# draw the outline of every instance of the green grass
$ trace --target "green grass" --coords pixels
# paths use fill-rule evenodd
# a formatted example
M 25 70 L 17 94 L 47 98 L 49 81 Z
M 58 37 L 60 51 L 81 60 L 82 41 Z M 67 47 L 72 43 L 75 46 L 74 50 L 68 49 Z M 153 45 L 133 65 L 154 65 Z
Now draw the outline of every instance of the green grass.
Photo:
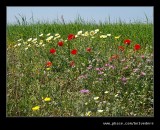
M 52 24 L 39 22 L 35 24 L 27 24 L 27 22 L 23 22 L 16 25 L 7 24 L 7 116 L 89 116 L 153 116 L 153 36 L 153 23 L 143 24 L 139 22 L 127 24 L 123 23 L 109 24 L 105 23 L 95 24 L 96 23 L 79 22 L 78 20 L 73 23 L 66 24 L 56 23 L 56 22 Z M 77 34 L 78 31 L 89 32 L 96 29 L 100 29 L 98 33 L 94 35 L 94 39 L 91 35 L 85 36 L 79 36 L 76 38 L 69 41 L 67 40 L 68 34 Z M 54 36 L 50 43 L 45 40 L 48 36 L 46 36 L 49 32 Z M 46 70 L 46 62 L 52 61 L 52 64 L 50 70 Z M 136 51 L 133 50 L 135 44 L 141 44 L 141 49 Z M 131 39 L 131 44 L 127 46 L 127 45 L 123 43 L 125 39 Z M 30 38 L 37 38 L 37 43 L 30 42 L 26 41 Z M 76 48 L 78 51 L 77 55 L 70 54 L 70 51 Z M 83 89 L 89 90 L 89 94 L 83 94 L 79 92 Z M 51 98 L 51 101 L 45 102 L 41 97 L 47 97 Z M 108 59 L 115 54 L 119 57 L 111 61 Z M 40 106 L 40 109 L 36 111 L 31 111 L 34 106 Z M 56 44 L 62 40 L 64 41 L 64 45 L 61 47 Z M 50 49 L 55 48 L 57 52 L 54 54 L 50 54 Z M 118 46 L 122 46 L 126 49 L 122 52 L 118 50 Z M 102 35 L 111 34 L 111 35 L 104 39 L 99 37 Z M 104 74 L 98 74 L 97 68 L 103 68 L 102 73 Z M 71 61 L 75 61 L 75 68 L 69 65 Z M 61 37 L 54 40 L 55 35 L 57 33 L 59 33 Z M 121 81 L 124 76 L 127 80 L 126 85 Z M 87 47 L 91 47 L 91 52 L 86 52 Z M 90 70 L 86 69 L 89 65 L 93 65 Z M 43 40 L 43 44 L 39 46 L 40 40 Z M 137 72 L 134 72 L 135 67 L 139 69 Z M 120 39 L 115 39 L 115 36 L 120 36 Z M 142 76 L 140 72 L 144 72 L 146 75 Z M 43 32 L 43 37 L 38 36 Z M 110 63 L 110 67 L 104 65 Z M 100 97 L 96 101 L 94 97 Z M 143 54 L 145 58 L 140 58 Z M 103 110 L 103 112 L 98 112 L 98 110 Z M 16 41 L 22 38 L 22 41 Z M 113 70 L 112 66 L 116 67 Z

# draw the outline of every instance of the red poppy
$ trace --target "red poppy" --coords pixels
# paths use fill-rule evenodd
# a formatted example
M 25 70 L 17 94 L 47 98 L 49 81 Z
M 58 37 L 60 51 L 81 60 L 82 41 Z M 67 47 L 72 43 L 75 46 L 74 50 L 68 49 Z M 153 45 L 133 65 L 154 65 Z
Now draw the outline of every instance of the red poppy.
M 59 42 L 58 43 L 59 46 L 63 46 L 64 43 L 61 41 Z
M 124 39 L 124 44 L 130 45 L 131 41 L 130 39 L 126 39 L 125 41 Z
M 56 51 L 53 47 L 51 50 L 50 48 L 50 53 L 54 54 Z
M 120 46 L 118 47 L 120 51 L 124 51 L 124 47 L 122 46 Z
M 77 50 L 75 49 L 74 48 L 71 52 L 71 54 L 76 55 L 77 54 Z
M 68 40 L 71 40 L 75 38 L 75 35 L 73 34 L 69 34 L 68 36 Z
M 50 67 L 52 64 L 53 63 L 49 61 L 46 63 L 46 67 Z
M 86 51 L 89 52 L 91 51 L 91 48 L 87 48 Z
M 74 61 L 71 61 L 70 64 L 71 67 L 75 66 L 75 65 Z
M 141 48 L 140 44 L 136 44 L 134 47 L 134 50 L 139 50 Z

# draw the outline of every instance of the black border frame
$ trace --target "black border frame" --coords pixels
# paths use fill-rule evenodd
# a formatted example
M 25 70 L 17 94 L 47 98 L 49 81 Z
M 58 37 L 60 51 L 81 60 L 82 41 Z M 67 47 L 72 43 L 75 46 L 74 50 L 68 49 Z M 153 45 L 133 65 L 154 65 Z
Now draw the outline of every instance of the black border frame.
M 159 66 L 155 64 L 160 63 L 158 58 L 159 54 L 158 55 L 159 49 L 158 45 L 159 40 L 160 32 L 158 29 L 160 21 L 160 13 L 158 13 L 158 4 L 157 0 L 152 1 L 134 0 L 126 1 L 114 0 L 110 1 L 98 0 L 92 1 L 92 4 L 89 0 L 87 4 L 85 0 L 77 1 L 56 1 L 57 3 L 46 0 L 33 3 L 33 1 L 32 0 L 29 4 L 29 1 L 19 1 L 15 0 L 9 1 L 2 0 L 0 6 L 1 11 L 0 16 L 1 25 L 0 27 L 1 33 L 0 37 L 1 37 L 0 41 L 1 57 L 1 68 L 0 66 L 1 72 L 0 70 L 1 74 L 0 80 L 1 79 L 0 102 L 1 103 L 0 108 L 0 118 L 1 122 L 2 122 L 0 126 L 4 126 L 2 127 L 5 128 L 11 127 L 12 128 L 17 127 L 32 128 L 34 125 L 40 127 L 44 126 L 45 129 L 50 128 L 62 128 L 73 127 L 77 129 L 78 128 L 116 128 L 127 127 L 127 128 L 131 126 L 135 128 L 142 128 L 140 127 L 150 128 L 154 126 L 159 127 L 160 125 L 159 110 L 160 112 L 159 105 L 159 95 L 160 81 L 158 78 L 160 77 Z M 153 6 L 154 8 L 154 63 L 154 117 L 90 117 L 81 117 L 57 117 L 49 118 L 45 117 L 41 118 L 37 117 L 38 118 L 32 117 L 6 117 L 6 63 L 6 56 L 7 58 L 6 51 L 6 14 L 7 16 L 6 7 L 9 6 L 32 6 L 30 5 L 35 6 Z M 103 122 L 152 122 L 155 124 L 153 125 L 113 125 L 115 126 L 109 125 L 103 125 Z M 4 76 L 1 75 L 3 74 Z

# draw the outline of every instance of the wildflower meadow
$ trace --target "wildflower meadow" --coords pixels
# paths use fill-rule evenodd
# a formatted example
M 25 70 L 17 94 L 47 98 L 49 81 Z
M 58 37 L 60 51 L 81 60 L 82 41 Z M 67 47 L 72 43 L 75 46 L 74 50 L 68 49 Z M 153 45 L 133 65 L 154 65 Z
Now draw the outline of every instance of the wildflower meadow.
M 32 24 L 28 24 L 25 20 L 20 23 L 7 25 L 7 84 L 6 93 L 7 99 L 6 108 L 7 116 L 13 116 L 60 117 L 69 117 L 73 116 L 80 117 L 105 117 L 138 116 L 154 116 L 154 105 L 153 58 L 153 24 L 137 22 L 128 24 L 120 22 L 114 23 L 99 23 L 99 24 L 77 21 L 67 24 L 54 22 L 56 23 L 39 22 Z

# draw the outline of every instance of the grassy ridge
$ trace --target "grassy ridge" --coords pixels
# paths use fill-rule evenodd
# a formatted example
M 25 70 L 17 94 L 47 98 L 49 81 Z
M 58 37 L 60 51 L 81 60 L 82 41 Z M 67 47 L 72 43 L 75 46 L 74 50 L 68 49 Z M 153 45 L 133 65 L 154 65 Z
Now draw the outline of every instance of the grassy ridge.
M 74 22 L 76 23 L 64 24 L 53 23 L 55 24 L 40 23 L 27 25 L 7 25 L 7 115 L 10 116 L 153 116 L 153 54 L 153 24 L 144 24 L 140 23 L 132 24 L 125 24 L 121 23 L 113 24 L 100 24 L 82 23 Z M 70 41 L 67 40 L 68 34 L 77 34 L 81 29 L 83 33 L 87 31 L 90 33 L 96 29 L 101 30 L 92 36 L 90 34 L 86 37 L 80 36 Z M 60 38 L 47 42 L 46 39 L 50 36 L 45 36 L 49 33 L 55 37 L 56 32 L 60 34 Z M 30 38 L 37 38 L 37 44 L 39 44 L 42 39 L 45 46 L 35 45 L 35 43 L 26 41 Z M 141 49 L 135 52 L 133 48 L 136 43 L 141 44 Z M 48 71 L 45 66 L 47 61 L 51 61 L 53 65 Z M 128 46 L 124 45 L 124 39 L 131 39 L 132 43 Z M 79 51 L 77 55 L 71 55 L 70 51 L 75 48 Z M 52 48 L 56 48 L 56 54 L 52 55 L 48 52 Z M 110 62 L 110 57 L 116 54 L 119 58 Z M 118 51 L 118 46 L 124 46 L 125 48 L 124 52 Z M 88 94 L 79 93 L 83 89 L 89 90 Z M 56 44 L 60 41 L 64 41 L 64 45 L 61 47 Z M 69 65 L 71 61 L 75 61 L 75 67 L 70 67 Z M 40 106 L 39 110 L 35 111 L 31 110 L 35 106 Z M 101 35 L 105 35 L 108 34 L 112 34 L 106 38 L 100 38 Z M 47 97 L 51 98 L 51 101 L 45 101 L 42 97 Z M 87 46 L 92 49 L 90 53 L 86 52 Z M 123 83 L 122 79 L 124 76 L 127 80 L 127 83 Z M 97 71 L 96 68 L 103 68 L 103 71 Z M 43 38 L 39 36 L 42 32 L 44 34 Z M 115 39 L 115 37 L 120 35 L 120 39 Z M 18 43 L 17 39 L 24 39 Z M 14 46 L 21 42 L 20 46 Z M 88 69 L 89 65 L 93 68 Z M 133 71 L 138 68 L 137 72 Z M 30 43 L 31 47 L 28 47 Z M 25 50 L 26 46 L 28 49 Z
M 118 35 L 122 35 L 127 38 L 130 37 L 131 39 L 133 38 L 137 41 L 135 42 L 140 42 L 145 45 L 145 44 L 149 44 L 152 45 L 153 37 L 151 37 L 153 34 L 153 24 L 143 24 L 139 23 L 135 24 L 101 24 L 99 25 L 90 23 L 86 24 L 78 23 L 72 23 L 65 25 L 56 23 L 54 24 L 44 24 L 40 23 L 42 24 L 20 25 L 22 26 L 16 25 L 8 25 L 7 30 L 8 40 L 13 41 L 14 41 L 17 39 L 23 38 L 26 39 L 29 37 L 36 37 L 42 32 L 46 34 L 51 32 L 52 33 L 57 33 L 57 32 L 64 36 L 67 36 L 67 34 L 72 33 L 76 34 L 79 30 L 85 30 L 83 31 L 90 30 L 95 30 L 93 29 L 98 28 L 103 32 L 110 33 L 116 36 Z

